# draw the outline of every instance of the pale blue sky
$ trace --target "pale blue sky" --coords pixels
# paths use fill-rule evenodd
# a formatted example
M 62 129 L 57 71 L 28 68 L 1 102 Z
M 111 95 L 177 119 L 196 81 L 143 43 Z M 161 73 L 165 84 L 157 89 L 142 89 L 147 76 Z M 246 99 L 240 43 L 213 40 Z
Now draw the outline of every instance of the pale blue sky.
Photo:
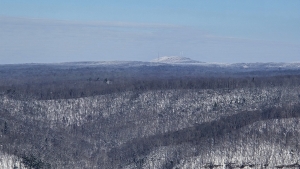
M 136 0 L 119 1 L 113 0 L 107 1 L 91 0 L 87 1 L 77 0 L 52 1 L 22 0 L 0 0 L 0 64 L 11 63 L 84 61 L 113 60 L 133 60 L 150 61 L 159 55 L 182 55 L 197 60 L 208 62 L 286 62 L 300 61 L 300 0 L 245 0 L 241 1 L 235 0 L 218 1 L 214 0 L 200 1 L 192 0 L 154 0 L 150 1 Z

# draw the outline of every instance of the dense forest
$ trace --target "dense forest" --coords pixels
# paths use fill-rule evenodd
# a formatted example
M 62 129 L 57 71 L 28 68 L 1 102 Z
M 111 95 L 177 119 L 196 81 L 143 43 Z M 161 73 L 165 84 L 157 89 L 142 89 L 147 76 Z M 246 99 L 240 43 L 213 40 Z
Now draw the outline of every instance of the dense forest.
M 0 65 L 0 168 L 31 168 L 35 169 L 46 168 L 159 168 L 167 169 L 178 168 L 300 168 L 300 136 L 300 69 L 263 68 L 245 69 L 238 67 L 224 67 L 196 65 L 173 65 L 163 64 L 130 66 L 110 65 L 78 66 L 72 63 L 63 65 L 48 64 Z
M 4 65 L 0 67 L 0 92 L 4 94 L 8 95 L 17 99 L 25 98 L 33 98 L 41 100 L 58 99 L 65 99 L 85 97 L 127 91 L 139 91 L 173 89 L 212 89 L 225 88 L 232 89 L 246 87 L 261 87 L 271 85 L 282 85 L 286 83 L 298 83 L 299 71 L 292 69 L 272 69 L 244 70 L 236 68 L 200 66 L 192 65 L 171 65 L 143 66 L 128 67 L 104 66 L 80 66 L 82 67 L 59 65 L 28 65 Z

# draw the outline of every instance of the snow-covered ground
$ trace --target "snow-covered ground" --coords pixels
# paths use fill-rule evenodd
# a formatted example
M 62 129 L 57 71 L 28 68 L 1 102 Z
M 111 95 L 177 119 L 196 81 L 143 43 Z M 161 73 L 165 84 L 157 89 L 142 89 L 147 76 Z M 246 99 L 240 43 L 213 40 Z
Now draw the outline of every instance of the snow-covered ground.
M 187 64 L 202 63 L 202 62 L 190 59 L 191 58 L 176 56 L 164 56 L 157 58 L 151 61 L 151 62 L 162 63 L 177 64 L 175 63 L 180 64 Z
M 8 155 L 10 154 L 2 153 L 0 150 L 0 168 L 3 169 L 18 169 L 25 168 L 23 164 L 21 162 L 20 158 L 13 155 Z

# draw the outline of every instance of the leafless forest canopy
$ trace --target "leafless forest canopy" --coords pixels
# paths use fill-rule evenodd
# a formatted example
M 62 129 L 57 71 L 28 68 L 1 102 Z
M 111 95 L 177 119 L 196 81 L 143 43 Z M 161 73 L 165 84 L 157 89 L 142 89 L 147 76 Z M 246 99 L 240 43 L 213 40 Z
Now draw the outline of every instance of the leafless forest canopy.
M 300 151 L 299 143 L 300 129 L 300 69 L 282 69 L 278 68 L 245 70 L 240 68 L 192 65 L 124 66 L 98 66 L 34 65 L 0 65 L 0 147 L 1 167 L 22 168 L 160 168 L 173 169 L 177 168 L 243 168 L 247 167 L 262 168 L 299 167 Z

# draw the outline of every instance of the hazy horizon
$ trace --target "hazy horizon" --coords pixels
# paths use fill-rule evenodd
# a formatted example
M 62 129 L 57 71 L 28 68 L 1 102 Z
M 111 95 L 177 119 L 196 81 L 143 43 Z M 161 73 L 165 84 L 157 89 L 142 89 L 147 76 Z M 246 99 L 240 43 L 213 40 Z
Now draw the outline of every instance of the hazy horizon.
M 29 63 L 52 63 L 86 61 L 150 61 L 160 56 L 181 56 L 204 62 L 232 63 L 251 62 L 300 62 L 300 52 L 300 2 L 295 0 L 289 1 L 228 1 L 224 2 L 216 1 L 203 1 L 199 2 L 189 1 L 161 1 L 142 2 L 134 0 L 129 2 L 65 1 L 38 2 L 30 0 L 25 2 L 19 0 L 15 1 L 0 1 L 0 64 Z

